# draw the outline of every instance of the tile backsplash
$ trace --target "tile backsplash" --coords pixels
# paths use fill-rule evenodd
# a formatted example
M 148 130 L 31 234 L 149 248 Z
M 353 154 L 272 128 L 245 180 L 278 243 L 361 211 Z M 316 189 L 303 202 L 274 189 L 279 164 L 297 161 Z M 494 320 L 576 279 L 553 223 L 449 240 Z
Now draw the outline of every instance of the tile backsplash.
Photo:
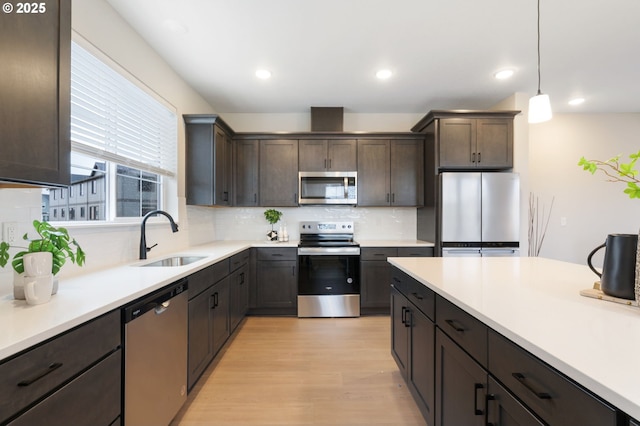
M 355 225 L 355 240 L 394 240 L 403 239 L 414 240 L 416 236 L 416 208 L 377 208 L 340 206 L 324 207 L 309 207 L 275 208 L 284 214 L 279 223 L 274 226 L 276 230 L 282 225 L 286 225 L 291 240 L 299 239 L 298 223 L 302 221 L 353 221 Z M 215 218 L 216 240 L 257 240 L 266 239 L 266 234 L 272 228 L 264 217 L 265 206 L 257 208 L 231 208 L 215 209 Z

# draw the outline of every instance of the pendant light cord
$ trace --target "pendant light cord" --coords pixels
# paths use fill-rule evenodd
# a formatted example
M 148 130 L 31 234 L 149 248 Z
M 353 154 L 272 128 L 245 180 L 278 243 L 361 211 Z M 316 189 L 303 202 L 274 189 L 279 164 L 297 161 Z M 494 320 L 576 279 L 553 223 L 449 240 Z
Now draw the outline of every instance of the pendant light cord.
M 540 56 L 540 4 L 540 0 L 537 0 L 537 62 L 538 82 L 538 86 L 537 95 L 541 94 L 540 86 L 541 87 Z

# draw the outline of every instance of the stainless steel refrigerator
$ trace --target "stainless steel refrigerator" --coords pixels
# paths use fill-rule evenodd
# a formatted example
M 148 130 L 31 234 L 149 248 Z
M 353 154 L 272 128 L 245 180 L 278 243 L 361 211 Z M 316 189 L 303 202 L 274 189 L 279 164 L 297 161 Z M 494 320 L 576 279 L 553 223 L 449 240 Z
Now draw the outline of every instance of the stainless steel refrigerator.
M 448 172 L 439 174 L 440 196 L 440 239 L 442 256 L 519 256 L 520 208 L 520 195 L 519 175 L 515 173 L 485 172 Z

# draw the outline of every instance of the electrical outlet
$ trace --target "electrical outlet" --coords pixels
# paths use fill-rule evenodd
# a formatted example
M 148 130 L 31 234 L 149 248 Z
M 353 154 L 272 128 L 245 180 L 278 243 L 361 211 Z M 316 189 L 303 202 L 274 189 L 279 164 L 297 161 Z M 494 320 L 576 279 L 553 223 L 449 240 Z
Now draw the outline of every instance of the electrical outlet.
M 561 217 L 560 220 L 560 225 L 563 227 L 567 225 L 567 218 L 565 217 Z
M 8 242 L 6 243 L 12 244 L 16 242 L 17 224 L 16 222 L 4 222 L 3 225 L 3 241 Z

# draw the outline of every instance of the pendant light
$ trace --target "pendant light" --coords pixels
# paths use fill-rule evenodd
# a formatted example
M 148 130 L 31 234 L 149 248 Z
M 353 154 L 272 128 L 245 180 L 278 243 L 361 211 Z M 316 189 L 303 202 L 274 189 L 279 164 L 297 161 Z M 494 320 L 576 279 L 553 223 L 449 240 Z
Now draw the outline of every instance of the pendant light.
M 540 67 L 540 0 L 537 0 L 537 61 L 538 83 L 538 87 L 537 94 L 533 97 L 530 98 L 529 102 L 528 123 L 538 123 L 550 120 L 552 118 L 552 114 L 549 96 L 546 94 L 542 94 L 540 87 L 541 76 Z

